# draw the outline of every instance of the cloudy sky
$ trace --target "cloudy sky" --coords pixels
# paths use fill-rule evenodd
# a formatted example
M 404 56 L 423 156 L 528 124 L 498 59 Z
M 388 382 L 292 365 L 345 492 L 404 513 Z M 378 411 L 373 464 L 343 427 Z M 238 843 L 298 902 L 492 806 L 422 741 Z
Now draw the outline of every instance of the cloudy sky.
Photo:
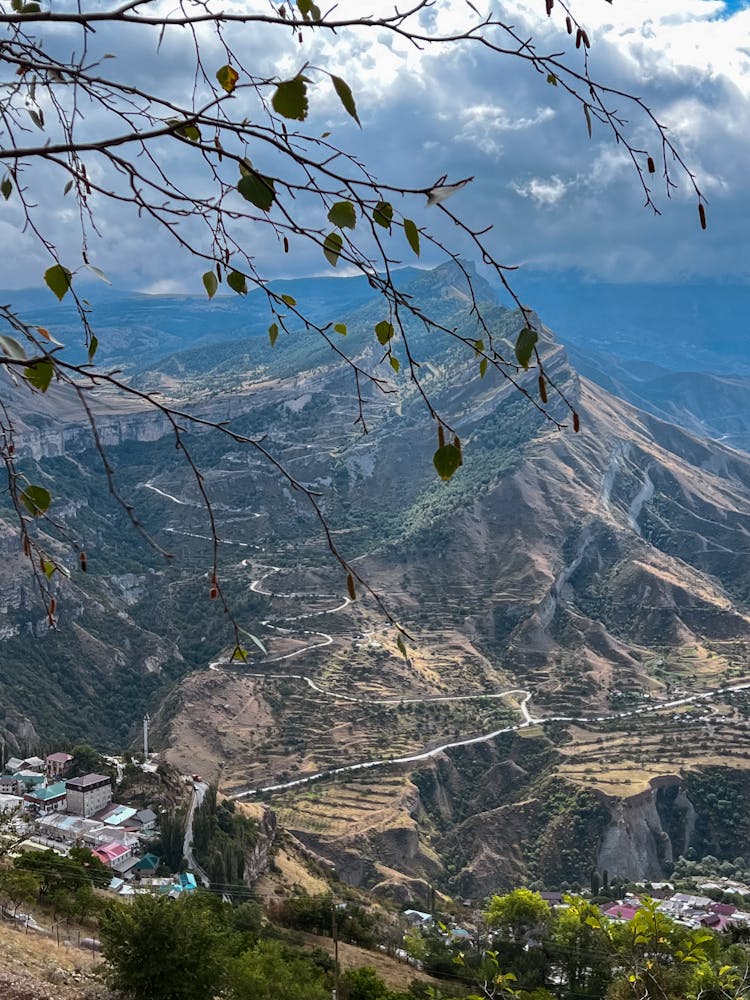
M 302 46 L 285 30 L 227 33 L 257 75 L 282 78 L 295 74 L 304 62 L 325 67 L 347 79 L 356 95 L 362 131 L 344 113 L 325 77 L 312 72 L 311 114 L 305 127 L 314 134 L 329 130 L 337 143 L 361 156 L 380 179 L 408 187 L 426 187 L 444 173 L 450 178 L 475 177 L 449 204 L 472 226 L 493 225 L 490 247 L 500 260 L 544 270 L 575 270 L 590 278 L 616 281 L 728 279 L 747 281 L 750 276 L 747 229 L 750 205 L 747 180 L 750 127 L 750 4 L 744 0 L 573 0 L 572 8 L 591 36 L 591 74 L 595 79 L 641 97 L 669 131 L 708 201 L 709 230 L 701 233 L 695 197 L 684 174 L 674 172 L 678 186 L 667 200 L 658 171 L 653 187 L 660 216 L 643 207 L 644 195 L 625 150 L 595 121 L 590 141 L 581 107 L 522 62 L 471 44 L 415 47 L 384 32 L 307 33 Z M 166 234 L 125 207 L 92 198 L 100 235 L 90 235 L 90 258 L 120 286 L 153 291 L 198 291 L 202 266 L 186 259 Z M 91 52 L 118 56 L 104 65 L 121 79 L 178 95 L 190 93 L 195 65 L 190 40 L 184 30 L 168 32 L 157 55 L 158 36 L 152 31 L 99 28 Z M 46 166 L 27 168 L 24 176 L 40 227 L 56 244 L 65 263 L 74 270 L 80 264 L 80 229 L 73 199 L 61 196 L 65 179 Z M 578 70 L 582 59 L 564 30 L 564 13 L 546 17 L 543 0 L 480 4 L 474 6 L 494 12 L 545 52 L 559 52 Z M 31 233 L 21 234 L 18 206 L 13 197 L 0 207 L 0 238 L 12 251 L 4 261 L 4 287 L 34 285 L 50 261 Z M 280 254 L 278 242 L 260 231 L 245 232 L 262 274 L 323 273 L 327 267 L 318 250 L 298 248 L 293 258 Z M 451 32 L 475 19 L 464 0 L 439 0 L 414 26 L 429 35 Z M 397 202 L 396 207 L 471 255 L 469 248 L 421 196 Z M 207 194 L 206 180 L 183 148 L 165 153 L 167 167 L 185 187 Z M 619 100 L 633 143 L 659 157 L 658 136 L 643 117 Z M 341 0 L 337 14 L 388 13 L 394 6 L 381 0 Z M 116 134 L 115 123 L 89 108 L 79 135 Z M 66 52 L 80 43 L 77 30 L 57 29 L 46 43 Z M 208 66 L 221 65 L 222 53 L 214 38 L 206 38 L 201 46 Z M 107 178 L 93 155 L 85 160 L 92 176 Z M 184 225 L 192 239 L 206 242 L 206 229 Z M 31 132 L 24 141 L 38 141 L 40 133 Z

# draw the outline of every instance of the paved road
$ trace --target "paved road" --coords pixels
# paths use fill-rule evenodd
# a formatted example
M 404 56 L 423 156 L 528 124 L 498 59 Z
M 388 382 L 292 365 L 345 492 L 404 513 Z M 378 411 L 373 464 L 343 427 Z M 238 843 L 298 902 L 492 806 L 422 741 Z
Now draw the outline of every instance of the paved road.
M 460 695 L 425 698 L 366 699 L 338 693 L 321 687 L 305 674 L 282 674 L 254 673 L 249 676 L 295 679 L 304 683 L 318 694 L 338 700 L 365 704 L 396 705 L 403 703 L 426 703 L 486 699 L 499 699 L 513 695 L 520 696 L 519 709 L 522 721 L 476 737 L 447 742 L 412 755 L 395 758 L 384 758 L 347 765 L 319 772 L 284 783 L 268 783 L 234 792 L 228 797 L 236 799 L 298 787 L 333 776 L 381 767 L 415 763 L 429 759 L 448 750 L 492 741 L 501 735 L 531 726 L 560 722 L 572 722 L 586 724 L 624 719 L 655 712 L 669 711 L 682 706 L 708 700 L 721 695 L 750 689 L 750 682 L 727 685 L 704 692 L 666 701 L 654 701 L 629 710 L 597 716 L 562 716 L 534 717 L 528 707 L 533 693 L 525 689 L 515 688 L 495 693 Z M 332 597 L 336 595 L 282 594 L 262 589 L 262 583 L 269 575 L 282 571 L 277 566 L 265 566 L 266 572 L 251 583 L 250 589 L 259 594 L 291 598 Z M 322 611 L 281 619 L 289 622 L 341 610 L 350 602 L 344 597 L 344 603 Z M 319 645 L 326 645 L 333 641 L 331 636 L 318 632 L 313 634 L 326 637 L 324 642 L 312 644 L 285 656 L 274 658 L 283 659 L 298 655 Z M 211 664 L 213 670 L 226 664 Z
M 383 758 L 326 770 L 288 782 L 256 786 L 232 793 L 229 798 L 238 799 L 293 788 L 338 775 L 381 767 L 414 763 L 430 759 L 445 751 L 492 741 L 502 734 L 518 731 L 529 726 L 560 722 L 572 722 L 586 724 L 623 719 L 656 712 L 669 711 L 681 706 L 709 700 L 718 696 L 750 689 L 750 681 L 721 687 L 705 692 L 667 701 L 659 701 L 630 710 L 598 716 L 568 716 L 562 715 L 543 717 L 532 716 L 528 707 L 532 694 L 526 690 L 514 689 L 485 697 L 502 697 L 515 694 L 523 694 L 519 709 L 524 721 L 476 737 L 444 743 L 416 754 L 395 758 Z M 339 696 L 350 700 L 348 696 Z
M 210 887 L 210 880 L 205 872 L 197 862 L 192 852 L 194 810 L 203 802 L 208 787 L 208 783 L 192 781 L 191 799 L 186 819 L 185 836 L 183 847 L 183 856 L 187 859 L 190 870 L 194 872 L 205 888 Z

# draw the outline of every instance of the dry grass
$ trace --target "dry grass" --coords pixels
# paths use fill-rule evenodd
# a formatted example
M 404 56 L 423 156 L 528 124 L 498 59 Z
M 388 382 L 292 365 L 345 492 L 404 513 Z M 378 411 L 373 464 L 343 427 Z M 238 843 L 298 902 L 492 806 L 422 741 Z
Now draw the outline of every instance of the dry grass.
M 264 875 L 256 883 L 252 888 L 262 902 L 267 903 L 282 896 L 289 895 L 294 887 L 302 888 L 308 895 L 321 895 L 330 891 L 330 887 L 324 879 L 312 873 L 302 858 L 283 848 L 276 852 L 274 859 L 278 871 Z
M 98 981 L 90 979 L 91 972 L 102 963 L 99 955 L 93 957 L 90 951 L 63 945 L 57 946 L 56 940 L 31 931 L 27 934 L 24 929 L 6 921 L 0 921 L 0 994 L 11 988 L 3 983 L 3 975 L 23 978 L 28 1000 L 34 1000 L 38 996 L 46 996 L 48 992 L 61 1000 L 81 1000 L 99 992 Z M 61 942 L 65 939 L 61 928 Z
M 358 968 L 365 966 L 371 966 L 391 990 L 405 991 L 413 979 L 443 987 L 445 984 L 431 976 L 381 952 L 374 952 L 343 942 L 339 942 L 339 960 L 342 970 Z M 305 933 L 304 942 L 312 947 L 319 947 L 333 955 L 334 946 L 332 939 Z

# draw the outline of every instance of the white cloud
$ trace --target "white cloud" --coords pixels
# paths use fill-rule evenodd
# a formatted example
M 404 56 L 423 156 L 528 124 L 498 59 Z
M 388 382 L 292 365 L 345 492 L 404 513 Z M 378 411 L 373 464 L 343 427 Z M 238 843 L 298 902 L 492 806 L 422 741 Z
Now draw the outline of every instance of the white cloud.
M 163 295 L 184 294 L 190 291 L 185 282 L 174 279 L 160 279 L 135 290 L 147 295 Z
M 709 199 L 709 232 L 700 234 L 687 178 L 666 200 L 660 163 L 651 184 L 664 214 L 659 220 L 640 208 L 645 198 L 628 152 L 595 122 L 590 141 L 580 106 L 518 59 L 498 58 L 478 45 L 415 48 L 387 33 L 306 32 L 301 46 L 290 33 L 260 30 L 238 34 L 245 64 L 269 78 L 293 74 L 306 62 L 342 75 L 352 85 L 364 127 L 361 132 L 347 116 L 325 75 L 308 72 L 316 82 L 311 94 L 310 134 L 332 130 L 333 139 L 362 157 L 381 179 L 420 188 L 446 172 L 451 179 L 475 174 L 475 182 L 457 194 L 450 206 L 479 228 L 493 222 L 492 249 L 504 260 L 553 267 L 576 267 L 606 277 L 738 274 L 750 278 L 743 221 L 750 213 L 750 194 L 746 186 L 747 137 L 750 133 L 750 9 L 728 14 L 726 4 L 713 0 L 574 0 L 573 8 L 590 31 L 592 75 L 618 89 L 637 93 L 667 126 Z M 94 199 L 103 239 L 92 238 L 92 258 L 118 283 L 164 292 L 199 286 L 200 264 L 181 253 L 167 234 L 126 208 Z M 194 59 L 188 32 L 169 32 L 157 56 L 155 34 L 147 46 L 135 31 L 108 32 L 102 25 L 90 45 L 120 53 L 105 69 L 146 85 L 155 80 L 171 94 L 183 95 Z M 81 255 L 76 222 L 61 199 L 62 180 L 45 167 L 28 186 L 46 214 L 45 221 L 71 267 Z M 564 31 L 559 3 L 548 21 L 541 0 L 518 0 L 505 6 L 520 32 L 537 35 L 540 51 L 566 50 L 573 65 L 582 67 L 581 57 Z M 317 272 L 322 260 L 319 250 L 294 245 L 295 256 L 284 257 L 275 238 L 251 228 L 242 234 L 262 273 Z M 472 15 L 464 0 L 438 0 L 422 17 L 422 30 L 432 35 L 454 31 Z M 658 141 L 646 117 L 615 95 L 607 99 L 627 120 L 634 144 L 658 158 Z M 175 147 L 165 162 L 186 187 L 204 194 L 212 189 L 206 173 Z M 397 204 L 421 225 L 436 226 L 442 236 L 458 237 L 452 225 L 441 229 L 441 215 L 420 197 Z M 32 267 L 25 251 L 6 262 L 4 284 L 33 282 L 44 258 L 35 253 Z M 222 51 L 204 31 L 202 38 L 208 70 L 224 61 Z M 207 227 L 181 221 L 179 229 L 210 245 Z M 335 16 L 362 13 L 362 0 L 340 0 Z M 393 12 L 392 0 L 371 0 L 366 7 L 376 15 Z M 273 161 L 258 143 L 248 154 L 269 171 Z M 97 133 L 102 117 L 91 109 L 82 127 Z M 91 176 L 103 184 L 109 175 L 92 155 Z M 293 211 L 317 221 L 312 207 L 299 199 Z M 3 209 L 6 226 L 19 220 L 11 199 Z M 253 112 L 248 98 L 236 98 L 237 115 Z M 62 33 L 59 44 L 69 50 L 72 33 Z M 470 243 L 458 248 L 471 255 Z
M 568 189 L 569 185 L 556 175 L 547 178 L 535 177 L 524 183 L 512 183 L 512 187 L 521 197 L 532 199 L 537 205 L 544 206 L 554 205 L 562 199 Z

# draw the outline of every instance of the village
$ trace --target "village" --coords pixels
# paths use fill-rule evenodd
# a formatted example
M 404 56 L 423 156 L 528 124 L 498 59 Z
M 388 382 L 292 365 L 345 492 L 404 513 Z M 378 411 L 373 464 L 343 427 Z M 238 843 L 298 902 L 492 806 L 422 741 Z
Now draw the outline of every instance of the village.
M 52 850 L 63 857 L 74 847 L 85 847 L 112 872 L 109 890 L 120 897 L 131 897 L 141 892 L 163 892 L 173 898 L 198 888 L 197 878 L 190 870 L 167 875 L 163 858 L 151 848 L 159 848 L 158 813 L 149 807 L 137 808 L 114 801 L 114 790 L 119 782 L 112 776 L 99 773 L 72 774 L 74 755 L 57 751 L 43 757 L 8 758 L 0 776 L 0 814 L 6 834 L 11 833 L 15 852 Z M 750 930 L 750 912 L 739 908 L 737 902 L 750 895 L 750 887 L 718 876 L 695 879 L 695 892 L 676 891 L 672 882 L 630 883 L 619 898 L 599 902 L 599 910 L 606 919 L 627 922 L 635 916 L 646 897 L 657 900 L 657 909 L 675 921 L 689 928 L 703 927 L 721 933 L 735 927 Z M 433 914 L 409 908 L 403 914 L 408 924 L 426 931 L 434 922 Z M 540 896 L 552 910 L 567 907 L 565 892 L 543 891 Z M 140 767 L 144 772 L 157 770 L 153 757 L 146 753 Z M 464 928 L 453 926 L 449 937 L 471 936 Z M 118 757 L 110 759 L 121 779 L 123 766 Z M 188 783 L 201 782 L 199 774 L 183 778 Z M 581 895 L 591 897 L 589 890 L 581 889 Z M 187 858 L 192 854 L 187 844 Z
M 11 834 L 14 843 L 13 853 L 50 850 L 65 857 L 73 847 L 85 847 L 113 873 L 108 889 L 123 898 L 141 892 L 161 892 L 174 897 L 197 888 L 193 873 L 166 874 L 163 859 L 150 849 L 159 839 L 157 813 L 151 808 L 136 808 L 115 802 L 113 788 L 118 786 L 112 776 L 93 772 L 73 775 L 74 755 L 64 752 L 53 752 L 44 757 L 10 758 L 6 760 L 0 780 L 0 813 L 6 834 Z M 155 771 L 156 765 L 146 756 L 141 768 Z M 122 775 L 122 763 L 113 758 L 118 775 Z

